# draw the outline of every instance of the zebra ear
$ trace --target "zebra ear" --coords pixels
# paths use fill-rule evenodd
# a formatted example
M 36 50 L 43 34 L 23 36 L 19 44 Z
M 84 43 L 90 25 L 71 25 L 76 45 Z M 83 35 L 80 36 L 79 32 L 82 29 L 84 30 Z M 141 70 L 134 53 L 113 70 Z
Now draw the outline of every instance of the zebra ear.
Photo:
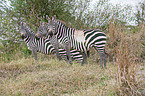
M 21 25 L 21 22 L 19 21 L 16 23 L 19 25 Z
M 52 18 L 52 20 L 56 20 L 56 16 L 55 14 Z
M 24 22 L 20 22 L 20 25 L 24 24 L 22 23 Z
M 47 14 L 46 16 L 46 20 L 47 19 L 49 23 L 51 20 L 48 16 Z
M 41 25 L 41 28 L 44 24 L 43 20 L 42 22 L 41 20 L 39 28 Z
M 19 19 L 17 22 L 17 24 L 21 26 L 22 24 L 23 26 L 23 20 Z

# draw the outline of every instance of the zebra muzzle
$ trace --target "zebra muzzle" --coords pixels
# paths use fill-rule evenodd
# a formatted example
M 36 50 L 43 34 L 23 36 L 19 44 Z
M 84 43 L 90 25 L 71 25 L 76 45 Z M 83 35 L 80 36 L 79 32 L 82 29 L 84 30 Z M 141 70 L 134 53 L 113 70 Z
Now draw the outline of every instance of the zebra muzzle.
M 35 36 L 37 41 L 38 40 L 40 39 L 39 34 L 36 34 Z
M 53 32 L 51 31 L 49 31 L 48 35 L 52 36 L 53 34 Z
M 26 36 L 23 34 L 21 34 L 21 37 L 23 40 Z

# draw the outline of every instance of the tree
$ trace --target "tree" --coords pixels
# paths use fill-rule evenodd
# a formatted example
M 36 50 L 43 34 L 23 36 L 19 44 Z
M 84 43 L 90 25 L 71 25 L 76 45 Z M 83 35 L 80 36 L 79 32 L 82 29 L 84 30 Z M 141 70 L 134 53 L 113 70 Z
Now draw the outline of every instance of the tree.
M 142 2 L 141 1 L 137 7 L 136 5 L 137 9 L 137 13 L 135 13 L 136 19 L 136 21 L 138 25 L 143 24 L 145 24 L 145 0 Z
M 47 22 L 46 18 L 45 18 L 47 14 L 50 17 L 54 15 L 56 15 L 58 19 L 62 20 L 63 21 L 68 25 L 70 26 L 75 25 L 75 22 L 76 18 L 74 14 L 76 10 L 79 10 L 76 5 L 76 3 L 79 3 L 75 0 L 38 0 L 3 0 L 1 1 L 0 2 L 0 33 L 0 43 L 1 41 L 2 45 L 0 45 L 0 50 L 3 51 L 7 52 L 9 55 L 10 53 L 8 53 L 13 51 L 13 50 L 17 50 L 17 48 L 19 48 L 21 49 L 19 45 L 21 45 L 22 41 L 21 43 L 22 40 L 20 39 L 19 26 L 17 23 L 22 21 L 27 22 L 28 26 L 36 32 L 37 28 L 38 27 L 41 20 Z M 82 2 L 84 0 L 79 0 L 79 2 Z M 84 3 L 85 5 L 85 0 Z M 82 4 L 81 6 L 83 6 Z

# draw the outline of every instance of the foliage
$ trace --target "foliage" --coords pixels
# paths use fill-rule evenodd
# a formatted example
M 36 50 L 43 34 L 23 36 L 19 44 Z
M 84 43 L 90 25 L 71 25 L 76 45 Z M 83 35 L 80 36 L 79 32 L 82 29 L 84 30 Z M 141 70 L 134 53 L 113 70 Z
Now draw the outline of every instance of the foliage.
M 131 7 L 126 5 L 127 6 L 118 5 L 120 4 L 114 5 L 111 3 L 109 3 L 109 0 L 99 0 L 98 2 L 94 3 L 94 4 L 93 8 L 88 11 L 88 13 L 85 13 L 83 18 L 82 18 L 83 23 L 85 23 L 84 27 L 89 28 L 96 28 L 96 27 L 103 30 L 103 31 L 107 29 L 109 26 L 110 21 L 113 19 L 114 19 L 114 21 L 118 20 L 122 22 L 122 23 L 126 22 L 125 23 L 129 22 L 134 18 L 131 15 L 132 9 L 131 11 Z
M 37 26 L 38 28 L 39 24 L 39 21 L 42 19 L 47 22 L 45 16 L 48 15 L 50 17 L 54 15 L 56 15 L 58 19 L 59 19 L 67 23 L 71 23 L 71 22 L 75 21 L 76 16 L 72 15 L 78 8 L 74 5 L 80 1 L 70 0 L 60 0 L 62 1 L 56 0 L 45 0 L 41 1 L 37 0 L 14 0 L 16 1 L 10 0 L 11 2 L 11 6 L 15 7 L 13 9 L 16 14 L 13 15 L 16 17 L 18 17 L 18 19 L 21 19 L 28 22 L 31 26 L 35 27 Z M 87 0 L 86 1 L 85 3 L 90 2 Z
M 45 16 L 48 15 L 50 16 L 57 15 L 58 19 L 65 21 L 65 22 L 70 24 L 74 22 L 76 17 L 73 15 L 72 14 L 77 10 L 76 6 L 74 9 L 74 5 L 80 1 L 70 0 L 60 0 L 62 1 L 56 0 L 42 0 L 44 1 L 36 0 L 3 0 L 1 1 L 0 2 L 0 13 L 1 11 L 0 18 L 0 39 L 1 44 L 0 46 L 2 46 L 0 50 L 3 52 L 3 51 L 7 51 L 6 54 L 9 54 L 9 51 L 13 51 L 18 49 L 22 49 L 20 45 L 22 43 L 20 37 L 19 31 L 19 27 L 17 23 L 24 21 L 28 23 L 28 26 L 36 32 L 38 25 L 39 27 L 39 23 L 41 20 L 46 21 Z M 7 50 L 2 50 L 4 49 L 9 49 Z M 88 0 L 85 2 L 89 2 Z M 25 53 L 27 53 L 26 51 Z M 4 55 L 3 53 L 2 55 Z
M 143 24 L 145 24 L 145 0 L 142 2 L 141 1 L 137 7 L 136 5 L 137 9 L 137 13 L 135 13 L 136 19 L 136 21 L 138 25 Z

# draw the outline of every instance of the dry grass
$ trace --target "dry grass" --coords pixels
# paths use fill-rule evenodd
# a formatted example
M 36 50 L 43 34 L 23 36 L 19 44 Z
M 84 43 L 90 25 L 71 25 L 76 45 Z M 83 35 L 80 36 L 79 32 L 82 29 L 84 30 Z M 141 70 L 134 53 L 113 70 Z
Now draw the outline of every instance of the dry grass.
M 118 67 L 117 75 L 117 85 L 118 85 L 116 89 L 117 95 L 126 96 L 132 96 L 145 95 L 144 91 L 142 91 L 138 90 L 139 87 L 144 90 L 144 83 L 142 87 L 141 86 L 137 86 L 139 85 L 137 81 L 139 80 L 137 78 L 136 80 L 137 74 L 137 70 L 136 66 L 142 62 L 144 67 L 144 61 L 145 57 L 144 52 L 145 46 L 145 32 L 144 34 L 145 29 L 144 25 L 139 25 L 141 26 L 137 27 L 133 30 L 127 30 L 125 26 L 124 25 L 119 23 L 120 22 L 114 22 L 113 19 L 110 23 L 109 30 L 109 39 L 110 41 L 108 43 L 109 50 L 108 52 L 113 59 L 114 64 L 115 63 L 117 63 Z M 144 76 L 143 77 L 144 79 Z
M 21 59 L 12 61 L 9 63 L 0 63 L 0 71 L 1 69 L 0 76 L 0 81 L 1 85 L 0 90 L 1 90 L 0 95 L 2 96 L 7 95 L 20 96 L 29 95 L 36 96 L 40 95 L 59 96 L 69 96 L 67 95 L 74 96 L 89 96 L 87 95 L 95 96 L 99 95 L 100 96 L 117 95 L 116 87 L 117 89 L 118 87 L 118 82 L 116 77 L 118 73 L 118 66 L 115 64 L 114 66 L 111 62 L 107 65 L 108 69 L 100 69 L 99 65 L 95 64 L 95 62 L 90 59 L 87 60 L 89 61 L 88 65 L 81 66 L 81 64 L 75 62 L 74 61 L 72 66 L 67 63 L 68 62 L 62 61 L 58 61 L 55 59 L 48 59 L 45 57 L 42 61 L 40 57 L 38 61 L 35 61 L 32 57 L 28 59 L 21 58 L 23 59 Z M 139 89 L 136 89 L 142 93 L 144 89 L 141 88 L 145 85 L 144 79 L 145 75 L 145 69 L 144 67 L 140 65 L 136 65 L 137 75 L 136 79 L 137 83 L 141 85 Z

